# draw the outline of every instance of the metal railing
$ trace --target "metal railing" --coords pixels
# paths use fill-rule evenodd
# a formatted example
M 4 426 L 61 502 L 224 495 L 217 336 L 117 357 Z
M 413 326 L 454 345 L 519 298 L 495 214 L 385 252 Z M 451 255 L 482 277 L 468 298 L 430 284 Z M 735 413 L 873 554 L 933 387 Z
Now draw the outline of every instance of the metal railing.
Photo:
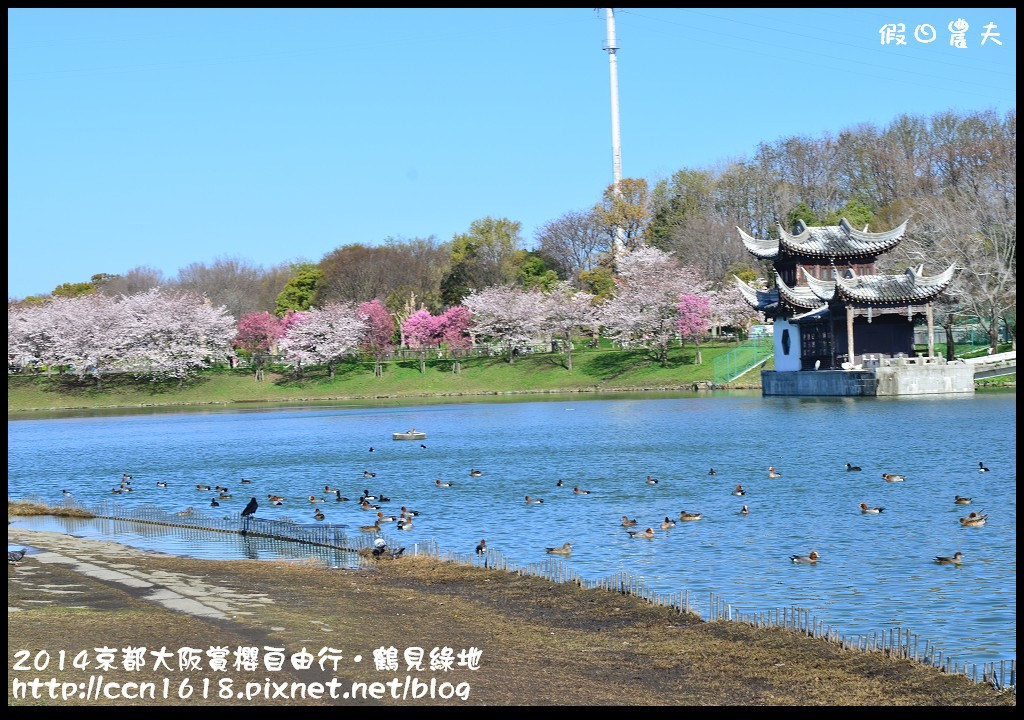
M 722 385 L 732 381 L 746 373 L 758 365 L 767 361 L 774 353 L 774 339 L 770 336 L 759 336 L 747 340 L 729 352 L 714 358 L 712 373 L 712 381 L 714 385 Z

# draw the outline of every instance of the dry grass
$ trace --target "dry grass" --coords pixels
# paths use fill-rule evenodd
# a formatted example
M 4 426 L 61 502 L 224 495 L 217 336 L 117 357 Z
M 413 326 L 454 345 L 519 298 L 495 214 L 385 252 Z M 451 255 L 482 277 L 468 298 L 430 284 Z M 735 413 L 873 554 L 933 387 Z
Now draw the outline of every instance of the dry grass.
M 39 516 L 44 515 L 64 517 L 90 518 L 97 517 L 92 513 L 83 509 L 67 506 L 52 506 L 44 504 L 25 501 L 14 501 L 8 500 L 8 516 Z
M 333 570 L 304 563 L 200 560 L 141 554 L 130 561 L 139 571 L 186 573 L 228 590 L 264 593 L 275 601 L 221 623 L 144 608 L 141 598 L 94 583 L 97 596 L 84 603 L 95 609 L 74 617 L 74 642 L 85 647 L 134 641 L 156 645 L 192 644 L 267 644 L 316 650 L 325 645 L 343 650 L 347 660 L 339 676 L 368 683 L 406 674 L 401 652 L 409 646 L 481 649 L 480 669 L 421 673 L 420 677 L 471 683 L 470 703 L 496 705 L 1015 705 L 1015 697 L 918 664 L 877 654 L 845 651 L 833 644 L 776 629 L 754 629 L 734 623 L 706 623 L 630 596 L 416 557 L 377 562 L 368 570 Z M 51 606 L 9 614 L 9 647 L 61 647 L 60 610 Z M 399 649 L 400 672 L 377 672 L 372 662 L 372 650 L 392 646 Z M 9 606 L 21 599 L 9 589 Z M 365 658 L 360 664 L 350 661 L 357 653 Z

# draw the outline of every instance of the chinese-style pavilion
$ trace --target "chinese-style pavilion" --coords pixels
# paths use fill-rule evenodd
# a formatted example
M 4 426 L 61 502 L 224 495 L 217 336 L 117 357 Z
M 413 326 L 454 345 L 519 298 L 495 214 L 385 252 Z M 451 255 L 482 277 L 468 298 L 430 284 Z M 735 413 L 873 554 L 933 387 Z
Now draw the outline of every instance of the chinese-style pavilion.
M 795 234 L 789 234 L 780 225 L 777 238 L 757 239 L 737 228 L 746 247 L 756 258 L 773 262 L 775 287 L 763 291 L 736 279 L 740 291 L 751 306 L 774 320 L 775 366 L 777 371 L 837 370 L 875 367 L 886 358 L 914 357 L 914 320 L 923 316 L 928 321 L 929 357 L 934 355 L 932 341 L 932 301 L 953 281 L 955 265 L 934 276 L 924 275 L 923 265 L 895 275 L 876 275 L 876 258 L 897 246 L 905 232 L 907 223 L 885 232 L 856 231 L 844 218 L 838 225 L 809 227 L 798 220 Z

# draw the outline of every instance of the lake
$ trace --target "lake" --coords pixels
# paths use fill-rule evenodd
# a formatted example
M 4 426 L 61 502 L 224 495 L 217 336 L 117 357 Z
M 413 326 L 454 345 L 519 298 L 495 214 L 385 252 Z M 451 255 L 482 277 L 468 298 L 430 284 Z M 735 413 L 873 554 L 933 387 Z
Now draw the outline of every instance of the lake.
M 420 512 L 412 531 L 400 532 L 387 523 L 388 536 L 407 545 L 432 538 L 443 548 L 469 553 L 481 539 L 520 563 L 544 560 L 546 547 L 574 544 L 568 564 L 590 579 L 625 570 L 643 575 L 656 591 L 689 590 L 703 613 L 711 590 L 743 612 L 796 604 L 850 635 L 903 625 L 962 661 L 977 662 L 1015 658 L 1016 608 L 1016 393 L 900 398 L 762 398 L 758 392 L 665 396 L 550 396 L 530 401 L 368 406 L 254 407 L 174 411 L 112 411 L 9 415 L 9 498 L 36 496 L 58 504 L 65 488 L 83 503 L 102 501 L 237 514 L 253 495 L 260 501 L 258 516 L 312 523 L 314 507 L 321 507 L 327 522 L 354 528 L 374 520 L 354 502 L 364 489 L 392 498 L 381 510 L 397 515 L 402 504 Z M 236 557 L 238 542 L 130 530 L 125 524 L 106 523 L 100 534 L 144 547 L 215 557 Z M 624 514 L 655 531 L 653 540 L 631 539 L 619 522 Z M 213 492 L 196 490 L 196 484 L 229 486 L 234 497 L 210 509 Z M 391 441 L 391 433 L 414 428 L 428 433 L 424 443 Z M 664 516 L 678 521 L 681 510 L 703 513 L 703 519 L 660 530 Z M 985 527 L 962 527 L 957 519 L 973 511 L 991 515 Z M 112 495 L 124 471 L 134 476 L 132 494 Z M 964 553 L 962 566 L 938 566 L 933 556 Z M 818 565 L 794 565 L 788 556 L 818 551 Z M 340 503 L 322 493 L 325 483 L 354 501 Z M 861 514 L 861 502 L 886 508 L 881 514 Z M 265 501 L 269 492 L 288 498 L 280 508 Z M 903 474 L 906 482 L 886 483 L 882 473 Z M 975 498 L 970 507 L 953 504 L 957 494 Z M 524 496 L 543 498 L 543 505 L 526 506 Z M 747 491 L 741 498 L 730 494 L 738 483 Z M 782 477 L 769 479 L 768 466 L 774 466 Z M 327 500 L 309 504 L 310 493 Z M 846 462 L 864 469 L 847 473 Z

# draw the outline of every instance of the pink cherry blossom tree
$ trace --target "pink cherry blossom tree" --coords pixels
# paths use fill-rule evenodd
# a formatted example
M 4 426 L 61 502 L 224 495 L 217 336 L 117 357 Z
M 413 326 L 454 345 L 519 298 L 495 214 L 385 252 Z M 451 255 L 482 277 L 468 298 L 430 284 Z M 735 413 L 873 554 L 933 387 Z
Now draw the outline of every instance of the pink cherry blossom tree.
M 596 317 L 596 310 L 593 304 L 595 295 L 582 291 L 575 291 L 570 284 L 563 282 L 555 285 L 546 297 L 545 322 L 547 328 L 563 341 L 567 370 L 572 372 L 572 335 L 580 329 L 594 324 Z
M 512 286 L 493 286 L 480 291 L 473 291 L 462 303 L 472 316 L 476 334 L 490 337 L 504 347 L 508 362 L 512 364 L 516 349 L 527 343 L 544 328 L 545 314 L 545 302 L 541 293 L 537 290 L 526 291 Z
M 359 315 L 354 303 L 340 302 L 329 304 L 321 308 L 308 311 L 307 316 L 299 322 L 291 324 L 280 343 L 286 354 L 286 361 L 294 367 L 313 364 L 326 364 L 331 379 L 335 379 L 335 365 L 358 348 L 366 330 L 366 323 Z
M 439 331 L 440 318 L 434 316 L 428 311 L 422 308 L 409 316 L 402 325 L 402 331 L 409 349 L 418 350 L 420 373 L 425 373 L 425 358 L 428 350 L 439 345 L 441 341 Z
M 760 315 L 749 305 L 735 289 L 719 289 L 708 293 L 711 311 L 711 327 L 719 329 L 726 327 L 735 327 L 746 333 L 752 323 L 759 319 Z
M 704 292 L 708 285 L 697 270 L 682 265 L 670 255 L 652 247 L 642 246 L 620 257 L 618 261 L 617 287 L 612 297 L 603 304 L 600 311 L 601 322 L 607 329 L 609 336 L 624 343 L 637 343 L 652 349 L 663 366 L 667 366 L 668 346 L 677 331 L 676 323 L 680 294 Z
M 472 346 L 472 339 L 469 335 L 469 330 L 472 320 L 470 311 L 462 306 L 454 306 L 437 318 L 437 335 L 440 342 L 452 356 L 453 362 L 452 370 L 455 374 L 459 374 L 461 370 L 461 358 Z
M 704 296 L 691 294 L 684 294 L 679 296 L 677 326 L 678 330 L 684 342 L 688 339 L 694 341 L 696 348 L 696 364 L 702 364 L 700 341 L 709 328 L 712 315 L 709 298 Z
M 277 340 L 283 336 L 285 331 L 281 319 L 267 312 L 255 312 L 244 316 L 237 324 L 237 332 L 234 342 L 234 347 L 247 351 L 251 354 L 253 366 L 255 370 L 255 381 L 262 381 L 267 354 L 273 352 L 276 346 Z
M 387 355 L 394 347 L 395 321 L 380 301 L 376 299 L 360 305 L 358 313 L 366 324 L 366 331 L 360 346 L 374 357 L 374 374 L 377 378 L 382 376 L 382 362 Z

